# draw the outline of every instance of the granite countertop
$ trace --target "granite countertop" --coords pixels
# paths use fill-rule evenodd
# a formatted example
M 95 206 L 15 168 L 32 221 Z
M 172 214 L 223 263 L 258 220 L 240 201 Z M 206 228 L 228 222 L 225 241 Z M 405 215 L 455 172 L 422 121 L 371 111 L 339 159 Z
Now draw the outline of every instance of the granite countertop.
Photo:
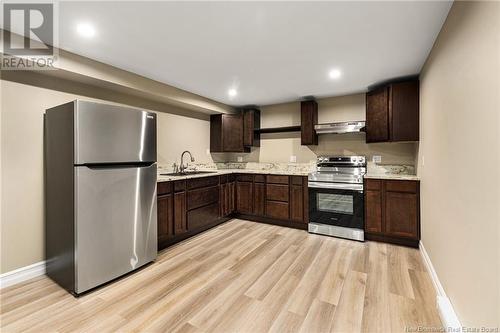
M 196 178 L 215 176 L 229 174 L 241 173 L 242 174 L 266 174 L 275 175 L 306 176 L 310 173 L 307 171 L 295 171 L 273 170 L 263 170 L 241 169 L 222 169 L 216 170 L 210 169 L 212 170 L 197 170 L 200 171 L 211 171 L 208 173 L 204 173 L 191 175 L 175 176 L 165 176 L 160 173 L 171 173 L 171 171 L 163 170 L 159 171 L 158 174 L 157 182 L 173 181 L 178 180 L 182 180 Z
M 158 182 L 181 180 L 230 174 L 242 173 L 243 174 L 263 174 L 278 175 L 301 176 L 308 176 L 308 174 L 316 170 L 316 164 L 314 160 L 309 163 L 268 163 L 250 162 L 238 163 L 234 162 L 212 163 L 196 163 L 189 170 L 205 171 L 205 173 L 191 175 L 175 176 L 162 176 L 161 173 L 172 173 L 173 171 L 171 167 L 160 166 L 158 170 Z M 415 168 L 411 165 L 394 165 L 388 164 L 384 165 L 380 165 L 368 162 L 365 178 L 370 179 L 409 180 L 419 180 L 419 177 L 415 175 Z
M 368 173 L 364 175 L 364 178 L 371 179 L 376 179 L 395 180 L 419 180 L 419 178 L 417 175 L 403 174 L 382 174 L 372 173 Z

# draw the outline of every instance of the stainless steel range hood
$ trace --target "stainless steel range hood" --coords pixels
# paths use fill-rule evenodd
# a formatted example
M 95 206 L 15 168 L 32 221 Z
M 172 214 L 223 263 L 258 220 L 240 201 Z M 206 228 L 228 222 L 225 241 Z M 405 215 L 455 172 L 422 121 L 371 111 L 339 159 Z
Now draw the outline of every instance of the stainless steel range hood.
M 341 122 L 335 123 L 319 124 L 314 127 L 317 134 L 322 134 L 331 133 L 338 134 L 351 133 L 355 133 L 364 132 L 365 128 L 365 121 L 355 121 L 351 122 Z

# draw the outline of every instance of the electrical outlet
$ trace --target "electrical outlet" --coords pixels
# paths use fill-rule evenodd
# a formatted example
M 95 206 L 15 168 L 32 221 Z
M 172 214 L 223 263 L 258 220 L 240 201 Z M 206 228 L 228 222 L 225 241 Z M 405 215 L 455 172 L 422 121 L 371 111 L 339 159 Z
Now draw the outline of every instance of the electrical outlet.
M 292 163 L 296 163 L 297 161 L 297 157 L 295 155 L 291 155 L 290 158 L 290 162 Z
M 243 157 L 242 156 L 238 156 L 237 159 L 238 162 L 243 162 Z
M 372 162 L 375 163 L 381 163 L 382 161 L 382 157 L 379 155 L 374 155 L 372 158 Z

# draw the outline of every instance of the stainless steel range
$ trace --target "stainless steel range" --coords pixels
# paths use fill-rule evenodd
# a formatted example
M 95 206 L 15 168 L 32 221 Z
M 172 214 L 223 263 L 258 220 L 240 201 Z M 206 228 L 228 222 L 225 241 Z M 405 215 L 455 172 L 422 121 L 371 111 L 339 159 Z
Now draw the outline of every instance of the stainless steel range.
M 309 218 L 308 231 L 313 233 L 364 241 L 364 209 L 363 176 L 366 172 L 366 158 L 362 156 L 322 156 L 317 159 L 317 171 L 310 174 L 308 178 L 309 196 Z

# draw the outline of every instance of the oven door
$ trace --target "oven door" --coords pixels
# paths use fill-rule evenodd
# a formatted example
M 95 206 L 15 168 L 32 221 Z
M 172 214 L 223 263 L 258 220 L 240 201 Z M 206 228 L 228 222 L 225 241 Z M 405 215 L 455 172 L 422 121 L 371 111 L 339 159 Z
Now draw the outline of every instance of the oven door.
M 321 182 L 312 182 L 310 181 L 308 185 L 309 191 L 309 218 L 311 223 L 323 224 L 351 228 L 364 229 L 364 197 L 362 184 L 329 183 Z

